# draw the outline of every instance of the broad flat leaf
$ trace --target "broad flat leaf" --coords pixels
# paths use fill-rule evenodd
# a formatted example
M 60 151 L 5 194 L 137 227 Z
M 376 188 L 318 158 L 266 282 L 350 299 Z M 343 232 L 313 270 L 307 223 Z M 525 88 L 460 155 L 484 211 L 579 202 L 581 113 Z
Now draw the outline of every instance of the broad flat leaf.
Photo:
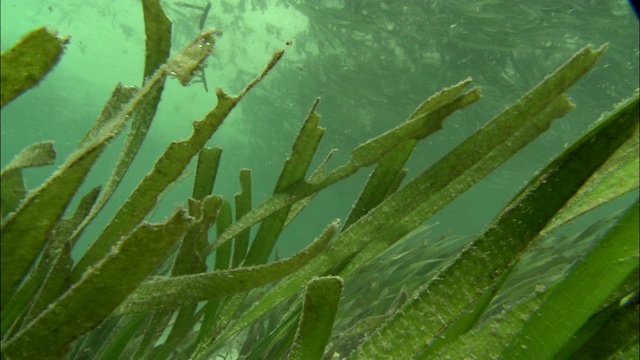
M 505 271 L 511 263 L 517 259 L 529 243 L 584 183 L 635 131 L 638 121 L 636 96 L 635 101 L 629 102 L 558 157 L 515 198 L 483 233 L 464 249 L 457 259 L 424 286 L 416 297 L 359 348 L 355 357 L 368 359 L 380 356 L 387 356 L 404 358 L 412 356 L 441 331 Z
M 2 171 L 2 175 L 6 172 L 29 167 L 36 167 L 54 164 L 56 153 L 53 146 L 53 141 L 45 141 L 30 145 L 25 148 L 17 155 L 12 160 Z
M 212 148 L 204 147 L 198 155 L 195 179 L 192 197 L 197 200 L 201 200 L 212 193 L 216 178 L 222 152 L 222 148 L 216 147 Z
M 0 102 L 0 108 L 41 81 L 44 77 L 57 63 L 62 55 L 69 38 L 60 38 L 45 28 L 41 27 L 29 33 L 15 45 L 3 53 L 1 57 Z
M 92 166 L 104 148 L 105 142 L 109 139 L 105 139 L 103 143 L 98 143 L 91 147 L 86 147 L 72 154 L 58 170 L 42 185 L 37 189 L 32 191 L 16 210 L 9 215 L 3 220 L 1 229 L 2 237 L 2 269 L 1 273 L 2 281 L 2 308 L 6 304 L 43 249 L 50 232 L 62 216 L 66 208 Z
M 297 332 L 288 358 L 292 360 L 304 360 L 321 359 L 326 345 L 331 333 L 342 291 L 342 279 L 338 277 L 323 277 L 313 279 L 308 283 L 306 288 L 302 312 L 299 323 Z
M 79 227 L 73 237 L 78 237 L 80 232 L 94 219 L 106 204 L 113 194 L 130 167 L 145 138 L 156 112 L 164 86 L 164 77 L 161 77 L 144 99 L 141 105 L 136 108 L 128 135 L 124 146 L 114 167 L 111 175 L 106 183 L 102 192 L 91 213 Z M 152 76 L 162 64 L 166 63 L 170 53 L 171 41 L 171 24 L 164 13 L 158 0 L 143 0 L 143 11 L 145 26 L 146 44 L 145 55 L 145 64 L 143 81 Z M 134 93 L 130 91 L 125 91 L 120 100 L 122 105 L 127 102 Z M 114 115 L 106 114 L 100 116 L 108 119 Z
M 241 192 L 234 195 L 236 213 L 235 215 L 236 221 L 242 217 L 252 209 L 252 198 L 251 171 L 248 169 L 240 169 L 239 180 L 241 188 Z M 232 268 L 239 267 L 246 257 L 249 245 L 250 235 L 250 229 L 247 229 L 237 235 L 233 244 L 233 251 Z
M 587 47 L 576 54 L 564 65 L 495 119 L 402 189 L 392 195 L 376 208 L 340 234 L 327 250 L 300 271 L 299 276 L 286 279 L 279 283 L 219 337 L 216 342 L 221 343 L 285 298 L 283 294 L 291 295 L 297 291 L 305 280 L 324 274 L 341 262 L 358 254 L 352 263 L 338 275 L 345 277 L 363 264 L 369 261 L 412 230 L 515 153 L 547 128 L 551 120 L 566 113 L 571 107 L 571 103 L 560 93 L 572 84 L 594 64 L 602 52 Z M 357 169 L 359 165 L 375 162 L 383 155 L 372 144 L 378 144 L 382 147 L 389 146 L 386 141 L 378 141 L 374 139 L 359 147 L 360 155 L 369 154 L 370 158 L 365 160 L 354 155 L 350 162 L 328 175 L 319 185 L 329 183 Z M 438 126 L 438 116 L 450 115 L 452 103 L 444 107 L 435 110 L 439 115 L 427 113 L 417 119 L 428 118 Z M 479 96 L 479 91 L 472 90 L 453 101 L 465 105 Z M 412 138 L 412 133 L 399 132 L 398 141 L 402 142 Z M 272 200 L 285 203 L 300 195 L 296 194 Z M 402 124 L 399 128 L 404 130 L 407 125 Z M 302 192 L 309 190 L 302 187 Z
M 143 311 L 169 309 L 213 298 L 221 297 L 249 290 L 279 279 L 292 273 L 306 264 L 320 253 L 335 233 L 338 222 L 334 222 L 325 229 L 322 235 L 301 252 L 289 258 L 265 265 L 239 268 L 223 271 L 216 271 L 201 274 L 162 278 L 156 278 L 143 282 L 120 307 L 112 315 L 120 315 Z
M 0 175 L 1 197 L 1 216 L 3 219 L 6 215 L 15 210 L 26 195 L 26 190 L 22 174 L 22 169 L 26 167 L 33 167 L 37 166 L 50 165 L 54 163 L 56 154 L 51 140 L 31 145 L 21 151 L 2 171 Z
M 544 232 L 550 233 L 555 229 L 565 223 L 570 221 L 591 210 L 631 191 L 638 188 L 639 184 L 639 137 L 637 132 L 593 175 L 585 185 L 573 198 L 569 204 L 558 214 Z
M 389 151 L 408 140 L 422 139 L 440 128 L 445 118 L 453 112 L 480 100 L 481 94 L 479 88 L 475 88 L 445 104 L 431 112 L 412 119 L 410 123 L 404 123 L 360 145 L 352 150 L 350 160 L 346 163 L 319 180 L 311 182 L 301 181 L 292 185 L 282 192 L 273 195 L 236 222 L 217 240 L 206 249 L 206 253 L 210 253 L 223 243 L 231 239 L 241 232 L 279 210 L 315 194 L 325 188 L 356 173 L 360 169 L 376 163 Z
M 179 177 L 194 156 L 199 153 L 209 139 L 245 93 L 259 81 L 275 64 L 282 56 L 282 52 L 276 52 L 266 69 L 237 96 L 231 97 L 219 88 L 216 93 L 219 102 L 202 120 L 193 122 L 194 130 L 190 138 L 182 141 L 172 142 L 159 159 L 150 173 L 143 178 L 126 202 L 119 208 L 113 219 L 96 239 L 74 268 L 72 272 L 72 279 L 77 280 L 86 268 L 99 261 L 120 238 L 131 231 L 154 207 L 161 192 Z M 176 73 L 178 77 L 186 77 L 188 70 L 204 59 L 212 49 L 214 40 L 212 30 L 199 35 L 190 44 L 173 58 L 169 63 L 164 65 L 147 81 L 144 89 L 148 89 L 153 82 L 157 83 L 169 73 Z M 137 95 L 132 101 L 137 100 Z
M 59 358 L 73 340 L 97 326 L 115 309 L 166 256 L 168 251 L 184 233 L 191 222 L 183 210 L 179 210 L 166 223 L 155 225 L 144 224 L 140 226 L 129 236 L 121 240 L 106 257 L 84 274 L 78 283 L 73 284 L 70 289 L 22 330 L 2 344 L 2 352 L 9 358 L 50 359 Z
M 639 205 L 637 201 L 610 231 L 570 273 L 556 286 L 537 312 L 532 316 L 502 355 L 506 359 L 530 357 L 540 359 L 553 357 L 572 336 L 578 330 L 637 265 L 639 249 Z
M 324 129 L 318 126 L 320 117 L 315 111 L 320 99 L 316 99 L 311 108 L 293 144 L 290 157 L 287 160 L 284 165 L 274 191 L 276 193 L 280 192 L 287 187 L 303 179 L 316 151 L 319 143 L 324 133 Z M 254 240 L 246 256 L 244 264 L 246 266 L 266 263 L 280 234 L 288 216 L 291 206 L 287 206 L 275 212 L 264 220 L 261 224 L 258 230 Z

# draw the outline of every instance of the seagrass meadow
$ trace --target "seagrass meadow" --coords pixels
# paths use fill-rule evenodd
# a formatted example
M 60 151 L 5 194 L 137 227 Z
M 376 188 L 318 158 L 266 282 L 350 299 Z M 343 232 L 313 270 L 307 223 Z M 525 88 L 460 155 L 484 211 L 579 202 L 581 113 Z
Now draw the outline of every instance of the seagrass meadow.
M 193 4 L 141 0 L 144 22 L 144 65 L 144 81 L 135 87 L 117 83 L 97 117 L 64 159 L 57 159 L 54 141 L 39 141 L 12 155 L 1 171 L 1 355 L 5 359 L 635 359 L 639 352 L 639 174 L 639 94 L 637 88 L 590 116 L 588 129 L 565 146 L 522 184 L 486 225 L 469 237 L 436 231 L 436 218 L 533 143 L 576 107 L 567 93 L 589 75 L 609 51 L 607 44 L 583 45 L 557 62 L 514 102 L 486 116 L 486 120 L 449 150 L 429 161 L 411 162 L 429 141 L 451 126 L 451 119 L 493 99 L 469 77 L 439 87 L 390 126 L 349 147 L 318 154 L 324 135 L 346 130 L 321 117 L 324 98 L 310 101 L 284 157 L 263 139 L 292 125 L 281 121 L 264 125 L 254 111 L 255 128 L 233 128 L 243 137 L 259 143 L 264 152 L 250 155 L 282 166 L 270 181 L 244 167 L 231 177 L 220 171 L 227 149 L 211 145 L 217 134 L 269 80 L 304 68 L 286 63 L 298 40 L 282 42 L 234 95 L 206 76 L 224 34 L 207 26 L 213 3 Z M 38 27 L 2 52 L 1 106 L 4 111 L 46 84 L 74 41 L 49 27 Z M 148 165 L 132 187 L 128 176 L 138 171 L 142 149 L 177 85 L 209 94 L 211 105 L 204 115 L 191 122 L 181 119 L 190 134 L 173 139 Z M 359 175 L 363 180 L 346 213 L 336 206 L 322 209 L 332 218 L 315 231 L 313 203 Z M 313 30 L 336 33 L 336 43 L 345 33 L 326 25 L 327 11 L 301 1 L 287 1 L 287 5 L 314 20 Z M 280 253 L 287 229 L 301 223 L 303 241 L 297 250 Z M 185 40 L 184 20 L 175 16 L 178 7 L 196 12 L 197 33 Z M 166 213 L 155 213 L 177 187 L 189 189 Z M 29 187 L 31 168 L 47 169 L 46 180 Z M 240 190 L 230 197 L 217 191 L 221 183 L 235 183 Z M 342 8 L 359 14 L 371 3 L 354 1 Z M 104 173 L 98 186 L 86 185 L 95 171 Z M 270 194 L 256 194 L 264 183 L 275 184 Z M 3 132 L 16 118 L 2 119 Z M 251 153 L 256 146 L 231 147 Z M 44 118 L 38 127 L 54 126 Z M 381 24 L 390 33 L 397 25 Z M 268 112 L 268 101 L 258 111 Z

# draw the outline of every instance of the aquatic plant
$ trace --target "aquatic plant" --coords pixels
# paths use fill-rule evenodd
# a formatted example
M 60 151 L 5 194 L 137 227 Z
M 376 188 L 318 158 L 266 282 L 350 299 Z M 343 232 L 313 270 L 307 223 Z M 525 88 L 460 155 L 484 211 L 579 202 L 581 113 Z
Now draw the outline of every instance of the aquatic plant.
M 468 79 L 429 96 L 403 123 L 352 149 L 349 161 L 326 173 L 331 154 L 308 176 L 310 164 L 325 130 L 319 126 L 318 99 L 313 103 L 279 177 L 273 195 L 257 206 L 252 205 L 251 171 L 245 169 L 238 175 L 242 190 L 234 199 L 235 222 L 230 201 L 211 193 L 222 151 L 205 145 L 236 105 L 278 62 L 286 50 L 276 51 L 266 67 L 235 97 L 217 89 L 217 105 L 194 125 L 190 138 L 172 142 L 76 264 L 70 254 L 87 225 L 101 212 L 131 164 L 153 119 L 166 79 L 173 77 L 185 85 L 201 75 L 201 68 L 215 45 L 215 31 L 207 30 L 169 59 L 171 24 L 156 1 L 144 0 L 146 39 L 145 82 L 139 88 L 117 86 L 98 119 L 72 155 L 39 188 L 26 190 L 21 170 L 54 162 L 55 154 L 51 141 L 29 146 L 2 170 L 2 356 L 11 359 L 209 358 L 231 354 L 249 358 L 317 359 L 322 358 L 455 358 L 471 354 L 478 358 L 569 358 L 586 352 L 625 358 L 638 353 L 638 203 L 595 224 L 572 239 L 558 239 L 546 234 L 599 205 L 638 189 L 638 93 L 621 103 L 528 183 L 483 232 L 469 242 L 451 238 L 429 239 L 422 224 L 545 131 L 554 119 L 564 116 L 574 106 L 563 93 L 594 65 L 605 48 L 586 47 L 440 160 L 403 186 L 404 165 L 418 142 L 442 128 L 447 116 L 481 99 L 481 91 Z M 342 226 L 336 219 L 304 250 L 289 258 L 268 262 L 283 229 L 300 214 L 317 193 L 371 165 L 376 167 Z M 43 28 L 35 30 L 2 55 L 2 107 L 39 82 L 60 58 L 66 41 Z M 178 208 L 161 224 L 144 221 L 166 189 L 176 182 L 196 155 L 198 165 L 188 209 Z M 121 133 L 129 120 L 132 128 L 106 186 L 79 195 L 80 185 L 110 141 Z M 585 253 L 568 266 L 561 249 L 579 243 Z M 82 197 L 71 216 L 63 217 L 74 195 Z M 214 267 L 208 269 L 206 257 L 215 257 Z M 254 225 L 259 229 L 251 242 L 249 231 Z M 209 231 L 215 224 L 216 236 L 210 240 Z

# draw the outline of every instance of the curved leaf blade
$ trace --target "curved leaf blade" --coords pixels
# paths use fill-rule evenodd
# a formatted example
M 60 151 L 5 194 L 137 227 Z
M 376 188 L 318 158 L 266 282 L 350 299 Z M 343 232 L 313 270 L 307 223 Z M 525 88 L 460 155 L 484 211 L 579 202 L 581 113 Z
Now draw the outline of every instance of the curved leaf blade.
M 639 248 L 639 204 L 637 201 L 610 231 L 579 264 L 554 290 L 502 354 L 504 359 L 527 358 L 552 358 L 573 335 L 588 319 L 637 265 Z
M 598 168 L 634 133 L 638 123 L 638 97 L 623 106 L 615 113 L 569 148 L 554 161 L 511 202 L 481 236 L 468 245 L 458 258 L 426 285 L 414 299 L 358 349 L 355 359 L 388 356 L 403 358 L 412 356 L 424 346 L 424 341 L 430 341 L 442 330 L 504 272 L 513 261 L 517 259 L 528 244 Z
M 68 41 L 68 38 L 60 38 L 45 28 L 41 27 L 29 33 L 15 45 L 1 55 L 0 108 L 11 101 L 24 92 L 33 87 L 57 64 L 63 52 Z
M 184 233 L 192 221 L 183 210 L 178 210 L 166 223 L 153 225 L 147 224 L 141 225 L 129 236 L 120 241 L 105 258 L 85 273 L 79 281 L 22 330 L 2 344 L 2 353 L 9 358 L 38 359 L 57 358 L 62 355 L 73 340 L 92 329 L 105 319 L 140 283 L 146 277 L 165 259 L 168 251 Z
M 201 274 L 181 276 L 149 280 L 143 283 L 114 311 L 113 315 L 121 315 L 144 311 L 170 309 L 204 300 L 225 296 L 249 290 L 279 279 L 292 273 L 309 262 L 321 252 L 335 233 L 337 226 L 337 221 L 329 225 L 315 241 L 301 252 L 289 258 L 265 265 L 237 268 L 225 271 L 218 271 Z
M 325 277 L 312 279 L 307 285 L 305 295 L 302 312 L 297 332 L 288 358 L 292 360 L 304 360 L 321 359 L 326 345 L 330 335 L 336 315 L 342 292 L 343 282 L 340 277 L 329 276 Z

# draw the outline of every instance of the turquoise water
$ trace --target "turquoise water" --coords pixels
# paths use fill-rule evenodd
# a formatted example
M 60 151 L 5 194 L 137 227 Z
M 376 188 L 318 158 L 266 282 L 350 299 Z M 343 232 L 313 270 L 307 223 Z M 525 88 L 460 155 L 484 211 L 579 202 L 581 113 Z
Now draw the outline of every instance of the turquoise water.
M 322 98 L 317 111 L 322 116 L 321 125 L 327 129 L 313 166 L 333 148 L 339 149 L 329 166 L 341 165 L 354 146 L 400 123 L 426 97 L 469 76 L 483 89 L 484 100 L 448 118 L 444 129 L 422 142 L 410 160 L 408 179 L 426 168 L 548 74 L 586 44 L 610 46 L 598 65 L 568 92 L 577 108 L 495 173 L 430 220 L 436 231 L 465 236 L 478 232 L 532 175 L 594 123 L 600 114 L 638 88 L 638 21 L 625 1 L 514 2 L 510 1 L 327 1 L 318 6 L 314 1 L 213 1 L 204 26 L 224 31 L 206 68 L 208 91 L 199 83 L 184 88 L 170 78 L 155 121 L 136 162 L 105 211 L 84 234 L 87 242 L 95 235 L 171 141 L 189 136 L 192 121 L 200 118 L 215 105 L 214 87 L 220 87 L 231 94 L 240 91 L 265 65 L 274 51 L 287 47 L 286 54 L 275 70 L 242 101 L 209 144 L 223 147 L 222 164 L 214 191 L 230 199 L 239 189 L 237 175 L 240 168 L 253 169 L 254 205 L 269 196 L 303 118 L 316 97 Z M 30 29 L 44 25 L 72 39 L 60 63 L 41 84 L 2 109 L 2 167 L 27 144 L 49 139 L 56 140 L 57 164 L 73 151 L 100 111 L 116 83 L 141 85 L 144 56 L 144 29 L 140 2 L 118 0 L 99 2 L 69 1 L 7 1 L 1 2 L 2 50 L 6 50 Z M 345 218 L 368 174 L 364 171 L 318 196 L 301 217 L 287 228 L 278 246 L 279 255 L 290 255 L 310 242 L 332 218 Z M 168 1 L 164 3 L 168 15 L 174 22 L 173 50 L 178 50 L 199 32 L 201 10 Z M 189 175 L 164 198 L 153 219 L 162 219 L 188 196 L 194 175 Z M 116 141 L 84 185 L 86 190 L 106 181 L 122 139 Z M 36 187 L 51 173 L 52 166 L 26 172 L 27 187 Z M 204 7 L 205 1 L 189 3 Z M 80 245 L 74 255 L 84 251 Z

